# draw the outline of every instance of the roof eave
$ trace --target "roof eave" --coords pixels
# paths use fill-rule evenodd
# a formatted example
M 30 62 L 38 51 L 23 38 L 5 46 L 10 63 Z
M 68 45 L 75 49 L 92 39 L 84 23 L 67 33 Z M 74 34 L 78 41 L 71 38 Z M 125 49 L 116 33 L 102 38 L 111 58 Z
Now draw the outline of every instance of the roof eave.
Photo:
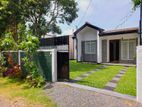
M 131 30 L 133 31 L 129 31 L 117 32 L 105 33 L 101 32 L 99 35 L 99 36 L 103 36 L 116 35 L 125 34 L 134 33 L 138 33 L 138 30 Z
M 83 28 L 84 28 L 88 26 L 88 27 L 98 30 L 100 32 L 104 31 L 104 29 L 97 27 L 88 23 L 85 23 L 84 25 L 74 32 L 75 37 Z

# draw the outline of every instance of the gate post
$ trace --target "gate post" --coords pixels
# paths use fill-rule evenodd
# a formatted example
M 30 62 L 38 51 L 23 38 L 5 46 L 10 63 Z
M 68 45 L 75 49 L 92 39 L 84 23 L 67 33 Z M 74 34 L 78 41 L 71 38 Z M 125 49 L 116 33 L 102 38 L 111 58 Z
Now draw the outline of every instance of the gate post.
M 18 51 L 18 63 L 20 66 L 21 68 L 21 56 L 20 52 L 22 51 L 18 50 L 17 53 Z
M 51 53 L 52 51 L 52 82 L 57 82 L 57 50 L 56 49 L 52 49 Z
M 137 90 L 136 88 L 137 94 L 137 101 L 141 103 L 142 103 L 142 46 L 138 46 L 137 49 L 137 88 L 136 86 Z

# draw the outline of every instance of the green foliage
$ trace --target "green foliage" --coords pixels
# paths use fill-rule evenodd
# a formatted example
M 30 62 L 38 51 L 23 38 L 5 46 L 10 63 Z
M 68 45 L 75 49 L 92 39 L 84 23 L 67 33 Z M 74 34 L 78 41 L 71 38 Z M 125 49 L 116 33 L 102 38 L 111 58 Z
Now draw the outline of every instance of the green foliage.
M 30 54 L 31 53 L 33 53 L 38 49 L 39 45 L 39 39 L 36 37 L 31 35 L 27 35 L 26 39 L 19 44 L 19 49 L 23 50 Z
M 134 4 L 134 8 L 138 7 L 138 5 L 139 7 L 142 2 L 142 0 L 132 0 L 132 1 Z
M 118 83 L 118 84 L 114 91 L 119 92 L 124 94 L 128 94 L 131 95 L 136 96 L 136 67 L 129 67 L 127 71 L 124 75 L 120 80 Z
M 32 33 L 28 32 L 25 40 L 22 41 L 19 45 L 19 49 L 24 50 L 26 55 L 27 56 L 23 58 L 22 61 L 24 61 L 24 66 L 26 70 L 28 73 L 27 79 L 26 77 L 28 83 L 29 83 L 31 87 L 41 87 L 45 82 L 44 78 L 41 76 L 40 75 L 40 74 L 36 65 L 33 61 L 32 58 L 37 49 L 38 49 L 39 45 L 39 39 L 31 34 Z
M 1 50 L 6 50 L 4 51 L 12 50 L 16 50 L 17 48 L 16 44 L 12 36 L 11 37 L 11 33 L 7 33 L 6 32 L 5 37 L 2 41 L 0 46 L 1 48 Z
M 29 84 L 34 87 L 39 87 L 44 84 L 44 80 L 45 81 L 43 77 L 41 76 L 40 75 L 37 68 L 35 64 L 32 60 L 32 57 L 36 51 L 39 47 L 39 41 L 38 37 L 35 37 L 30 31 L 25 28 L 27 27 L 22 24 L 18 24 L 17 36 L 18 40 L 15 40 L 12 34 L 13 33 L 7 33 L 6 32 L 5 37 L 2 41 L 1 46 L 1 50 L 9 51 L 10 50 L 23 50 L 27 56 L 22 59 L 24 62 L 24 66 L 27 72 L 28 72 L 28 76 L 32 77 L 31 78 L 31 81 L 29 81 Z M 6 76 L 19 77 L 18 75 L 20 75 L 21 78 L 21 68 L 20 70 L 18 63 L 16 66 L 14 63 L 13 59 L 11 55 L 8 55 L 7 58 L 8 62 L 10 66 L 7 70 L 6 69 L 4 73 L 3 71 L 3 74 L 6 78 Z M 2 58 L 0 60 L 2 61 L 4 60 L 1 60 Z
M 29 70 L 29 75 L 30 75 L 34 78 L 36 78 L 39 74 L 35 65 L 32 60 L 31 62 L 28 57 L 24 57 L 22 60 L 26 63 L 24 63 L 24 67 L 25 67 L 28 72 Z
M 22 60 L 25 62 L 24 65 L 24 66 L 28 72 L 28 75 L 26 79 L 28 84 L 32 87 L 40 87 L 44 85 L 45 84 L 45 80 L 40 74 L 38 71 L 38 68 L 37 68 L 35 63 L 32 61 L 30 61 L 28 57 L 24 57 Z
M 20 43 L 25 40 L 27 35 L 31 34 L 31 31 L 25 28 L 27 27 L 23 24 L 18 24 L 17 34 L 18 38 L 18 41 L 16 42 Z
M 1 52 L 0 55 L 0 76 L 2 76 L 3 72 L 7 70 L 7 68 L 3 66 L 6 62 L 5 59 L 5 58 Z
M 17 25 L 21 23 L 25 25 L 28 23 L 29 27 L 32 31 L 34 35 L 38 36 L 39 38 L 49 32 L 61 33 L 61 30 L 59 26 L 57 25 L 60 23 L 65 23 L 70 24 L 76 17 L 77 19 L 77 11 L 78 11 L 77 7 L 77 3 L 73 0 L 32 0 L 1 0 L 0 3 L 0 15 L 1 13 L 0 20 L 0 35 L 4 33 L 6 30 L 10 30 L 11 31 L 16 35 L 13 36 L 17 36 Z
M 0 77 L 3 77 L 3 71 L 4 73 L 7 69 L 7 67 L 1 66 L 0 69 Z
M 107 67 L 98 71 L 83 79 L 77 82 L 77 83 L 93 87 L 100 88 L 104 88 L 105 85 L 110 81 L 111 81 L 114 76 L 119 73 L 119 71 L 123 69 L 123 66 L 107 66 Z
M 4 65 L 6 63 L 5 58 L 1 52 L 0 54 L 0 67 Z
M 101 65 L 97 64 L 89 64 L 83 63 L 79 63 L 74 60 L 71 60 L 70 63 L 70 77 L 71 79 L 75 79 L 77 77 L 82 75 L 83 74 L 95 69 L 103 65 L 99 64 Z
M 67 22 L 68 24 L 72 22 L 77 16 L 77 12 L 78 10 L 76 6 L 77 6 L 77 2 L 76 4 L 75 0 L 42 0 L 41 1 L 37 0 L 28 0 L 28 2 L 26 1 L 28 3 L 24 3 L 24 7 L 26 7 L 26 20 L 31 23 L 29 25 L 33 32 L 33 33 L 39 37 L 40 37 L 48 32 L 49 32 L 61 33 L 61 30 L 59 26 L 58 27 L 58 23 L 62 23 Z

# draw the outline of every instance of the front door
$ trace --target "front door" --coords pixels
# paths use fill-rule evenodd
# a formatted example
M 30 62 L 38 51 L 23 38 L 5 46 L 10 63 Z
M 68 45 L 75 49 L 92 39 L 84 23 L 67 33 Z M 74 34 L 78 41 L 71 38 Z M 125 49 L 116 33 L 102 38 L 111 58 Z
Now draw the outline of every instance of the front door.
M 119 60 L 119 47 L 120 41 L 118 40 L 110 40 L 110 62 L 118 62 Z

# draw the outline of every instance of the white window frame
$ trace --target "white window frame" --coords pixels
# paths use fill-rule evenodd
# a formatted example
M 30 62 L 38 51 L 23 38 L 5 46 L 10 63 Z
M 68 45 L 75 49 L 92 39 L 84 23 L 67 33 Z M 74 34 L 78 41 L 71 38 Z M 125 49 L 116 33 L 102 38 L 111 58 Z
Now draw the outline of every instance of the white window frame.
M 96 46 L 96 42 L 94 41 L 84 41 L 84 48 L 85 54 L 96 54 L 96 50 L 97 52 L 96 47 L 95 45 L 94 50 L 93 52 L 92 50 L 92 44 L 94 43 Z M 88 46 L 85 45 L 89 44 L 89 52 L 87 48 Z
M 135 47 L 136 45 L 136 40 L 134 39 L 124 39 L 126 40 L 121 40 L 121 60 L 134 60 L 134 58 L 130 58 L 130 43 L 131 41 L 135 42 Z M 127 58 L 124 58 L 123 55 L 124 55 L 123 52 L 124 48 L 123 50 L 123 43 L 124 41 L 127 42 Z

